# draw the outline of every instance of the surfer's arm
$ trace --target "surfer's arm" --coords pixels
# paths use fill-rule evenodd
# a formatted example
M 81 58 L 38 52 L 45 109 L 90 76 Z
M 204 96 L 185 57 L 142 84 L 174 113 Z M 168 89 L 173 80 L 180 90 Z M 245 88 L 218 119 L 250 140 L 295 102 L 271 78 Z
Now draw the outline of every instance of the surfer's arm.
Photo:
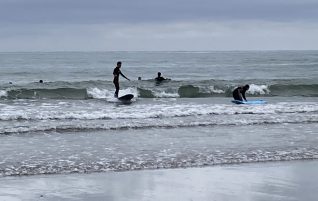
M 126 77 L 123 73 L 120 72 L 121 75 L 126 79 L 130 81 L 130 79 Z
M 241 99 L 247 101 L 245 96 L 245 92 L 243 92 L 242 95 L 243 99 Z

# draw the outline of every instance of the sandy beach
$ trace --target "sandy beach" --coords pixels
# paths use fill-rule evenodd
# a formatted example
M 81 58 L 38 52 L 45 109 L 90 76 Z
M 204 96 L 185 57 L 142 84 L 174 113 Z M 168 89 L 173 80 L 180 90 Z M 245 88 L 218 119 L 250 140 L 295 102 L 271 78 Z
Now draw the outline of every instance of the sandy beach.
M 200 168 L 154 170 L 97 173 L 89 174 L 67 174 L 14 177 L 5 177 L 0 179 L 0 200 L 5 201 L 32 200 L 115 200 L 128 200 L 132 201 L 149 200 L 196 200 L 200 201 L 221 200 L 300 200 L 312 201 L 317 200 L 318 194 L 318 176 L 317 174 L 318 160 L 309 160 L 306 161 L 272 162 L 252 164 L 230 165 Z

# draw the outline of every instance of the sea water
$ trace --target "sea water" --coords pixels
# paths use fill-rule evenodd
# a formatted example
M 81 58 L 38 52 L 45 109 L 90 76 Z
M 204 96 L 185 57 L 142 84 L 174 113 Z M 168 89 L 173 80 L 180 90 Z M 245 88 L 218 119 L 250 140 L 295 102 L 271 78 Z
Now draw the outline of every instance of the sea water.
M 198 167 L 225 164 L 250 163 L 318 158 L 318 51 L 235 51 L 231 52 L 30 52 L 0 53 L 0 176 L 48 174 L 57 173 L 80 173 L 106 171 L 125 171 L 145 169 Z M 131 92 L 135 97 L 131 103 L 123 103 L 114 98 L 114 87 L 112 81 L 112 73 L 117 61 L 122 61 L 122 71 L 131 81 L 120 78 L 120 96 Z M 268 104 L 260 105 L 236 105 L 231 103 L 233 90 L 236 86 L 249 84 L 250 88 L 246 95 L 249 100 L 265 100 Z M 159 71 L 169 80 L 158 83 L 154 79 Z

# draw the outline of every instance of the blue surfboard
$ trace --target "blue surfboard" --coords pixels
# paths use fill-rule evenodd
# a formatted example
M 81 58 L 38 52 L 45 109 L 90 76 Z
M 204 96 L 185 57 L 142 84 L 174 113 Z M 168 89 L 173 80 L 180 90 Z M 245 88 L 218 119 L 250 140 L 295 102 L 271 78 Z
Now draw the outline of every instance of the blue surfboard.
M 266 102 L 267 101 L 261 100 L 255 100 L 243 101 L 237 100 L 233 100 L 230 102 L 237 104 L 249 104 L 254 105 L 265 104 Z

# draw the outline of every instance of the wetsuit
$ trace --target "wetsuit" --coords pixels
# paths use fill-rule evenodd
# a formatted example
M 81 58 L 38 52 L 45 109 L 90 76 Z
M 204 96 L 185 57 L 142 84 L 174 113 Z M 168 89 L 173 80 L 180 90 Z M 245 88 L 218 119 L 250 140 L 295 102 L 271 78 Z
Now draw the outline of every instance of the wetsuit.
M 237 87 L 233 92 L 233 98 L 236 100 L 244 101 L 245 100 L 246 102 L 245 92 L 247 91 L 242 88 L 244 87 Z
M 122 74 L 119 68 L 120 67 L 116 67 L 113 72 L 114 77 L 113 82 L 115 86 L 116 91 L 115 92 L 114 96 L 117 97 L 118 97 L 119 89 L 119 75 Z
M 166 79 L 162 77 L 156 77 L 155 80 L 159 82 L 163 81 L 164 80 Z

